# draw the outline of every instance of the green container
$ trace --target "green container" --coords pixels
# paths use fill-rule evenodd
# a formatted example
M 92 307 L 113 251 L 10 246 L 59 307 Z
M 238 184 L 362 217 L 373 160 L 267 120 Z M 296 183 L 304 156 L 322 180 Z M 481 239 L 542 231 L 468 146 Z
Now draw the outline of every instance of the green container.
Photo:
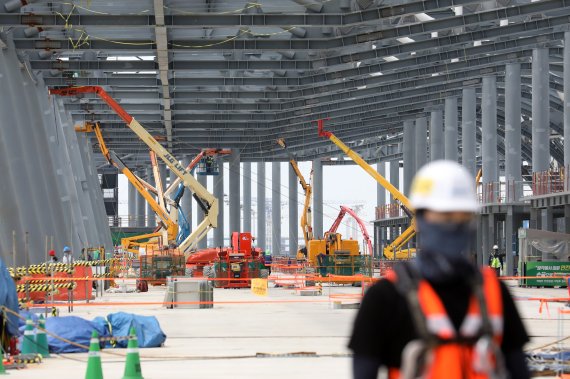
M 550 261 L 534 262 L 523 262 L 524 272 L 524 276 L 531 277 L 545 277 L 538 279 L 524 279 L 519 282 L 527 286 L 548 287 L 553 287 L 557 286 L 561 287 L 565 287 L 569 284 L 566 279 L 550 279 L 547 277 L 558 276 L 570 276 L 570 262 L 562 262 Z

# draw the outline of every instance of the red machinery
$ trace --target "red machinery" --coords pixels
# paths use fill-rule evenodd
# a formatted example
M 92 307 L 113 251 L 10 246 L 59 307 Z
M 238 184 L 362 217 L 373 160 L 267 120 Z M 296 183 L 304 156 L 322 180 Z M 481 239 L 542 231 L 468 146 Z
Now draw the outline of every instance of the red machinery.
M 237 232 L 232 232 L 232 246 L 223 248 L 210 248 L 199 251 L 189 256 L 186 262 L 187 267 L 187 271 L 190 271 L 192 276 L 197 277 L 201 276 L 214 277 L 222 280 L 216 280 L 216 287 L 223 288 L 250 288 L 250 278 L 259 278 L 264 276 L 269 271 L 265 270 L 264 261 L 261 248 L 253 248 L 253 238 L 250 232 L 241 233 Z
M 358 216 L 351 208 L 344 206 L 340 206 L 341 209 L 338 215 L 328 232 L 330 234 L 335 234 L 340 224 L 344 217 L 347 213 L 353 217 L 358 224 L 360 228 L 368 249 L 368 254 L 371 255 L 373 251 L 371 240 L 364 223 Z

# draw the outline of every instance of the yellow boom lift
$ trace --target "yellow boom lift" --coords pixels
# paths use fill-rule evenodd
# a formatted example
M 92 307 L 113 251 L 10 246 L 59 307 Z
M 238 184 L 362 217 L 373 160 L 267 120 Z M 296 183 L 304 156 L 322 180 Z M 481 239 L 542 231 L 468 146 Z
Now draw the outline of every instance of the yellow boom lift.
M 312 215 L 311 205 L 312 189 L 311 183 L 306 181 L 299 168 L 294 156 L 287 149 L 284 139 L 278 139 L 277 142 L 282 148 L 286 149 L 289 157 L 289 162 L 298 178 L 305 195 L 304 206 L 300 221 L 300 225 L 303 232 L 303 236 L 305 244 L 297 253 L 297 259 L 300 260 L 307 258 L 307 251 L 310 241 L 313 240 Z M 312 171 L 311 169 L 310 177 L 312 178 Z
M 124 238 L 121 241 L 123 248 L 128 251 L 134 253 L 138 253 L 139 246 L 146 246 L 150 244 L 157 245 L 157 243 L 152 241 L 162 237 L 162 241 L 166 246 L 175 243 L 178 232 L 178 226 L 177 213 L 174 211 L 168 212 L 165 207 L 157 203 L 152 193 L 157 194 L 157 190 L 152 186 L 140 178 L 129 169 L 126 165 L 113 151 L 109 150 L 106 144 L 100 127 L 98 123 L 91 123 L 87 122 L 82 126 L 76 126 L 75 130 L 78 132 L 94 132 L 96 137 L 102 154 L 106 159 L 108 163 L 116 167 L 122 173 L 126 176 L 129 181 L 146 200 L 160 220 L 159 228 L 152 233 Z
M 204 238 L 210 229 L 217 227 L 218 207 L 218 200 L 187 171 L 171 153 L 165 148 L 149 133 L 144 128 L 140 123 L 120 106 L 102 87 L 96 86 L 85 86 L 81 87 L 68 87 L 49 90 L 50 94 L 64 96 L 77 96 L 82 94 L 91 93 L 98 95 L 104 101 L 121 117 L 127 125 L 149 148 L 153 152 L 160 158 L 181 181 L 185 187 L 191 190 L 196 201 L 204 212 L 204 219 L 182 243 L 177 248 L 187 256 L 196 248 L 199 241 Z
M 395 187 L 372 167 L 358 154 L 351 149 L 338 138 L 332 132 L 324 130 L 324 119 L 318 121 L 318 133 L 320 137 L 326 137 L 337 146 L 349 157 L 362 168 L 380 184 L 384 188 L 389 191 L 392 196 L 400 205 L 404 211 L 412 220 L 409 227 L 391 243 L 385 247 L 383 253 L 386 258 L 391 259 L 405 259 L 409 258 L 410 252 L 401 248 L 415 236 L 415 223 L 413 219 L 414 215 L 408 198 Z

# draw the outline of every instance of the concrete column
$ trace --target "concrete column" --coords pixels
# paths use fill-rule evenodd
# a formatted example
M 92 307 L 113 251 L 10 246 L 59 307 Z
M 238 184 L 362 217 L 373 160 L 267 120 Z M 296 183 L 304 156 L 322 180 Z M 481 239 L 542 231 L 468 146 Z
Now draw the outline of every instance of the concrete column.
M 298 249 L 299 229 L 298 206 L 298 188 L 299 188 L 297 175 L 290 164 L 289 167 L 289 234 L 289 256 L 295 256 Z
M 244 162 L 243 165 L 243 226 L 242 231 L 247 232 L 252 232 L 252 196 L 251 169 L 251 162 Z
M 241 217 L 240 188 L 241 171 L 240 168 L 240 154 L 238 150 L 232 150 L 232 154 L 230 155 L 229 170 L 229 222 L 230 234 L 234 232 L 240 232 L 241 228 L 240 215 Z
M 145 214 L 146 205 L 146 201 L 142 195 L 137 191 L 136 198 L 136 222 L 138 227 L 145 227 L 146 225 Z M 145 175 L 140 170 L 137 174 L 137 176 L 141 177 Z
M 400 172 L 399 161 L 395 160 L 396 161 L 390 161 L 390 176 L 389 180 L 392 185 L 399 190 L 401 190 L 400 185 L 400 179 L 399 181 Z M 390 202 L 394 204 L 395 201 L 392 195 L 390 195 Z
M 427 118 L 421 117 L 416 119 L 415 132 L 415 139 L 416 171 L 418 170 L 426 164 L 428 159 L 427 156 Z
M 430 161 L 444 159 L 444 143 L 443 120 L 443 115 L 442 110 L 435 110 L 431 112 L 430 129 Z
M 207 176 L 203 175 L 197 175 L 197 180 L 204 188 L 208 188 L 207 183 Z M 202 209 L 197 205 L 197 224 L 201 223 L 204 219 L 204 213 Z M 198 242 L 198 249 L 205 249 L 208 244 L 208 240 L 207 242 L 208 237 L 206 236 Z M 223 214 L 224 202 L 223 197 L 220 199 L 218 199 L 219 205 L 219 212 Z M 218 224 L 218 229 L 220 226 Z
M 407 197 L 409 195 L 409 191 L 411 184 L 412 179 L 415 173 L 416 164 L 415 155 L 415 151 L 416 147 L 415 142 L 415 137 L 414 124 L 413 120 L 405 120 L 403 127 L 404 128 L 403 135 L 403 144 L 404 186 L 404 193 Z
M 550 231 L 555 231 L 554 229 L 554 225 L 553 208 L 551 207 L 547 207 L 542 210 L 541 219 L 541 230 Z
M 549 148 L 550 144 L 550 111 L 549 107 L 550 103 L 549 96 L 549 48 L 537 48 L 533 50 L 532 73 L 532 172 L 548 171 L 550 164 L 550 152 Z
M 131 227 L 135 227 L 137 226 L 136 219 L 136 214 L 137 208 L 136 203 L 137 191 L 135 187 L 129 182 L 128 187 L 128 226 Z
M 257 237 L 257 246 L 264 250 L 267 248 L 266 243 L 266 225 L 267 221 L 266 214 L 266 175 L 265 162 L 258 162 L 257 165 Z
M 149 203 L 147 203 L 146 208 L 146 212 L 147 222 L 146 226 L 150 228 L 150 227 L 154 227 L 157 223 L 156 222 L 155 214 L 152 208 Z M 151 169 L 150 167 L 146 169 L 146 180 L 150 185 L 154 185 L 155 183 L 152 168 Z
M 566 137 L 564 145 L 564 162 L 565 166 L 570 166 L 570 31 L 566 31 L 564 37 L 565 37 L 564 48 L 564 62 L 563 66 L 564 90 L 564 100 L 563 104 L 564 114 L 564 136 Z
M 522 182 L 522 175 L 521 168 L 522 164 L 521 151 L 521 70 L 520 63 L 508 63 L 506 66 L 505 89 L 505 177 L 507 182 L 511 181 Z M 517 195 L 522 196 L 522 193 Z
M 313 205 L 312 209 L 313 221 L 314 226 L 313 229 L 313 233 L 315 238 L 324 238 L 323 223 L 323 167 L 321 159 L 315 159 L 313 162 Z
M 476 89 L 472 87 L 463 89 L 462 106 L 462 164 L 474 177 L 476 174 Z
M 444 157 L 448 160 L 458 161 L 458 116 L 457 97 L 449 97 L 445 99 L 445 111 L 444 148 Z
M 272 249 L 271 253 L 278 256 L 281 252 L 281 171 L 280 162 L 272 162 L 272 229 L 271 233 L 272 239 Z
M 167 166 L 163 163 L 159 163 L 158 165 L 159 169 L 159 173 L 161 178 L 163 189 L 164 191 L 168 187 L 167 182 Z
M 224 217 L 224 180 L 223 159 L 220 157 L 216 158 L 219 169 L 219 175 L 212 176 L 213 180 L 213 192 L 214 196 L 218 199 L 219 208 L 218 219 L 218 226 L 213 231 L 214 247 L 224 247 L 224 236 L 225 232 Z M 232 190 L 230 185 L 230 202 L 231 200 L 231 192 Z M 232 231 L 230 226 L 230 236 Z M 230 170 L 230 179 L 232 174 Z M 230 211 L 231 209 L 231 202 L 230 204 Z M 238 229 L 233 231 L 239 231 Z M 239 194 L 239 187 L 238 192 Z
M 382 206 L 386 204 L 386 190 L 383 186 L 377 185 L 377 206 Z M 377 164 L 377 172 L 384 177 L 386 176 L 385 162 L 381 162 Z
M 482 99 L 482 167 L 483 173 L 482 182 L 485 183 L 499 182 L 497 145 L 497 101 L 496 76 L 483 76 Z
M 189 188 L 185 188 L 185 191 L 180 203 L 181 208 L 182 212 L 186 218 L 189 227 L 190 233 L 192 230 L 192 203 L 193 201 L 192 192 Z M 182 161 L 182 164 L 184 168 L 188 167 L 193 158 L 189 156 L 185 156 Z M 149 218 L 150 220 L 150 215 Z

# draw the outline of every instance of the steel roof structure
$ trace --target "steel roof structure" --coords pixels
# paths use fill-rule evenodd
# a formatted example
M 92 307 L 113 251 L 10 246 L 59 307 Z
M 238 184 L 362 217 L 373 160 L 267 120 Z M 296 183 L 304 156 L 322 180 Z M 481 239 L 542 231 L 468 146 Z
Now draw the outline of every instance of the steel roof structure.
M 194 155 L 202 148 L 239 148 L 242 161 L 285 160 L 286 156 L 275 140 L 282 137 L 300 160 L 340 156 L 335 146 L 317 136 L 315 120 L 329 117 L 329 128 L 370 161 L 393 159 L 401 154 L 402 120 L 417 118 L 442 105 L 445 97 L 460 95 L 463 87 L 480 87 L 482 75 L 496 74 L 498 89 L 499 154 L 503 153 L 505 63 L 522 62 L 522 91 L 523 139 L 530 140 L 531 100 L 530 62 L 533 47 L 550 48 L 550 97 L 552 130 L 551 153 L 555 160 L 564 161 L 559 137 L 562 133 L 562 50 L 564 34 L 570 22 L 570 0 L 495 0 L 491 1 L 443 0 L 124 0 L 115 2 L 92 0 L 45 1 L 0 0 L 0 26 L 4 35 L 10 36 L 28 68 L 41 75 L 48 86 L 101 85 L 164 144 L 177 156 Z M 88 96 L 62 99 L 75 122 L 100 121 L 110 148 L 134 162 L 145 162 L 148 156 L 142 143 L 99 98 Z M 524 159 L 531 163 L 530 147 L 522 145 Z

